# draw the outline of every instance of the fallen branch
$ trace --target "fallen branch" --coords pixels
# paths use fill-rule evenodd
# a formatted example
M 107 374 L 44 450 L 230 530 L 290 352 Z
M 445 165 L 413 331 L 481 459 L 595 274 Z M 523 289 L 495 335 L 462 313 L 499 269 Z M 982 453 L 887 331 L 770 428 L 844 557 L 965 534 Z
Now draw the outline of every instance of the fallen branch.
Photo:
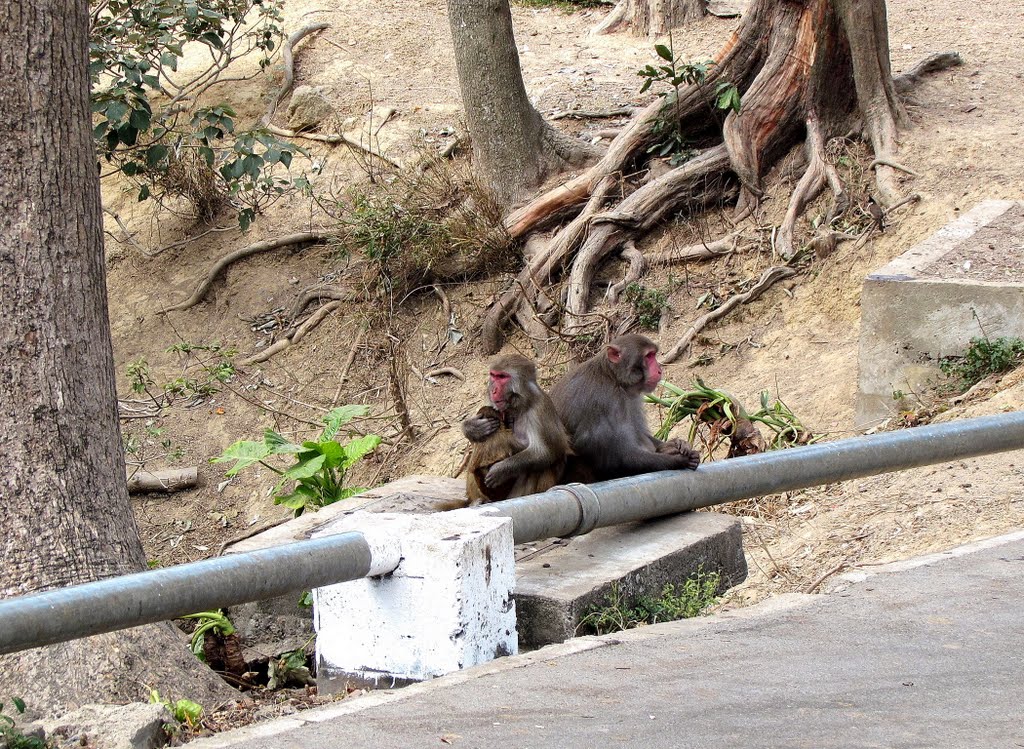
M 197 466 L 180 469 L 172 469 L 152 472 L 139 470 L 127 477 L 127 485 L 129 493 L 143 493 L 156 492 L 171 493 L 194 487 L 199 483 Z
M 282 57 L 284 68 L 284 79 L 280 88 L 262 119 L 261 124 L 265 126 L 269 125 L 280 103 L 291 89 L 294 82 L 294 64 L 293 49 L 306 35 L 329 28 L 330 24 L 322 22 L 308 25 L 294 32 L 285 40 L 282 50 Z
M 548 119 L 553 120 L 559 120 L 564 118 L 581 119 L 595 119 L 610 118 L 622 116 L 631 116 L 636 110 L 631 107 L 623 107 L 610 110 L 565 110 L 553 113 Z
M 682 337 L 662 358 L 663 363 L 672 363 L 686 353 L 695 337 L 709 324 L 724 317 L 733 309 L 741 304 L 745 304 L 755 300 L 769 288 L 779 280 L 790 277 L 796 274 L 796 270 L 788 266 L 773 266 L 765 271 L 758 282 L 751 289 L 744 293 L 735 295 L 730 298 L 719 307 L 697 319 L 688 329 Z
M 238 361 L 238 365 L 242 367 L 265 361 L 282 351 L 297 343 L 311 330 L 321 323 L 331 312 L 343 305 L 344 301 L 332 301 L 320 307 L 300 326 L 290 335 L 279 340 L 264 350 L 244 359 Z
M 200 302 L 216 278 L 232 263 L 255 254 L 292 246 L 302 247 L 323 242 L 324 236 L 306 231 L 256 243 L 232 252 L 222 258 L 216 262 L 190 297 L 184 301 L 164 309 L 161 313 L 188 309 Z

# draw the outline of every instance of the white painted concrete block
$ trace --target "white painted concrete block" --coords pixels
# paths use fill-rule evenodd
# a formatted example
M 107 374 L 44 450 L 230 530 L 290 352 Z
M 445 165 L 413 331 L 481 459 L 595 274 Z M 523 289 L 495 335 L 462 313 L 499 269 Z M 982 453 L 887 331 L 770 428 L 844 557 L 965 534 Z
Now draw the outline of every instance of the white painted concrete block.
M 509 518 L 484 517 L 474 511 L 458 511 L 424 515 L 359 512 L 333 521 L 314 535 L 319 536 L 354 530 L 362 531 L 371 541 L 377 570 L 376 554 L 390 558 L 400 548 L 401 561 L 391 574 L 314 589 L 313 594 L 319 683 L 344 679 L 383 686 L 427 679 L 518 652 L 515 610 L 512 597 L 515 581 L 512 526 Z

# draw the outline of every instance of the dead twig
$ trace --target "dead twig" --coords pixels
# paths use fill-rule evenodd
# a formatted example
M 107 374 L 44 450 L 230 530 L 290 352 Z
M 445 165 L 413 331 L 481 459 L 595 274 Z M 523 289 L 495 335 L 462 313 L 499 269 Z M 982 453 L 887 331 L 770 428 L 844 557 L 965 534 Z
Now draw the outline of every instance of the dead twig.
M 663 356 L 663 363 L 672 363 L 686 353 L 695 337 L 709 324 L 724 317 L 737 306 L 748 303 L 756 299 L 779 280 L 790 277 L 796 274 L 796 270 L 788 266 L 773 266 L 765 271 L 758 282 L 748 291 L 731 297 L 719 307 L 697 319 L 688 329 L 678 342 Z
M 402 164 L 363 144 L 348 135 L 339 133 L 312 133 L 298 132 L 273 125 L 268 125 L 267 130 L 276 135 L 291 138 L 302 138 L 330 144 L 344 143 L 350 147 L 360 150 L 385 162 L 399 169 L 403 168 Z
M 337 404 L 342 388 L 354 363 L 359 348 L 366 333 L 366 327 L 361 327 L 349 351 L 348 356 L 342 368 L 339 378 L 338 387 L 331 402 Z
M 343 305 L 344 301 L 331 301 L 317 309 L 311 316 L 290 335 L 279 340 L 264 350 L 239 361 L 238 365 L 242 367 L 265 361 L 282 351 L 297 343 L 311 330 L 321 323 L 329 314 Z
M 324 235 L 308 232 L 302 232 L 256 243 L 234 251 L 218 260 L 208 272 L 204 280 L 200 282 L 193 294 L 187 299 L 163 310 L 162 313 L 188 309 L 200 302 L 216 279 L 228 266 L 237 261 L 255 254 L 292 246 L 302 248 L 309 245 L 322 243 L 325 239 Z
M 443 367 L 428 371 L 423 375 L 423 379 L 428 380 L 443 375 L 448 375 L 456 378 L 462 381 L 466 381 L 466 377 L 459 369 L 452 367 Z

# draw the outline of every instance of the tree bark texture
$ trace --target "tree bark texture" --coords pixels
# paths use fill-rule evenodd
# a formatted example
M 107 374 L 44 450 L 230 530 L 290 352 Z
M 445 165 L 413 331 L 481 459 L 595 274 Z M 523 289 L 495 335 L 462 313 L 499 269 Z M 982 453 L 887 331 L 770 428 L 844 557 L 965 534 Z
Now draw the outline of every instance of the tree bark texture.
M 660 35 L 699 19 L 705 15 L 707 6 L 706 0 L 620 0 L 603 22 L 594 29 L 593 33 L 599 34 L 612 32 L 627 28 L 636 35 Z
M 112 346 L 107 311 L 99 181 L 90 124 L 87 66 L 88 0 L 16 0 L 0 4 L 0 151 L 5 176 L 0 182 L 0 454 L 5 458 L 0 483 L 0 597 L 14 596 L 142 570 L 145 560 L 128 499 L 117 415 Z M 185 675 L 184 665 L 205 680 L 208 675 L 178 656 L 185 649 L 170 624 L 134 630 L 131 637 L 111 635 L 0 658 L 0 682 L 9 696 L 22 695 L 38 710 L 50 711 L 89 701 L 122 701 L 147 694 L 140 679 L 166 671 Z M 195 679 L 196 694 L 210 698 L 216 691 L 211 683 Z
M 475 172 L 494 193 L 500 204 L 507 208 L 523 200 L 553 171 L 570 164 L 581 163 L 591 155 L 590 149 L 546 123 L 527 96 L 515 42 L 509 0 L 447 0 L 461 94 L 471 139 Z

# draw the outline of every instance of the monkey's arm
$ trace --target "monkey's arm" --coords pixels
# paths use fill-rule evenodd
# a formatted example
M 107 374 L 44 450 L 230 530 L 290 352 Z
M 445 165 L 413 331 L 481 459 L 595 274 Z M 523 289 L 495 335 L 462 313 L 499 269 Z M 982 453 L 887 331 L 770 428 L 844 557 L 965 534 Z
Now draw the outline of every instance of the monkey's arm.
M 499 419 L 478 414 L 463 421 L 461 426 L 464 436 L 472 442 L 477 443 L 482 442 L 499 430 L 500 423 Z

